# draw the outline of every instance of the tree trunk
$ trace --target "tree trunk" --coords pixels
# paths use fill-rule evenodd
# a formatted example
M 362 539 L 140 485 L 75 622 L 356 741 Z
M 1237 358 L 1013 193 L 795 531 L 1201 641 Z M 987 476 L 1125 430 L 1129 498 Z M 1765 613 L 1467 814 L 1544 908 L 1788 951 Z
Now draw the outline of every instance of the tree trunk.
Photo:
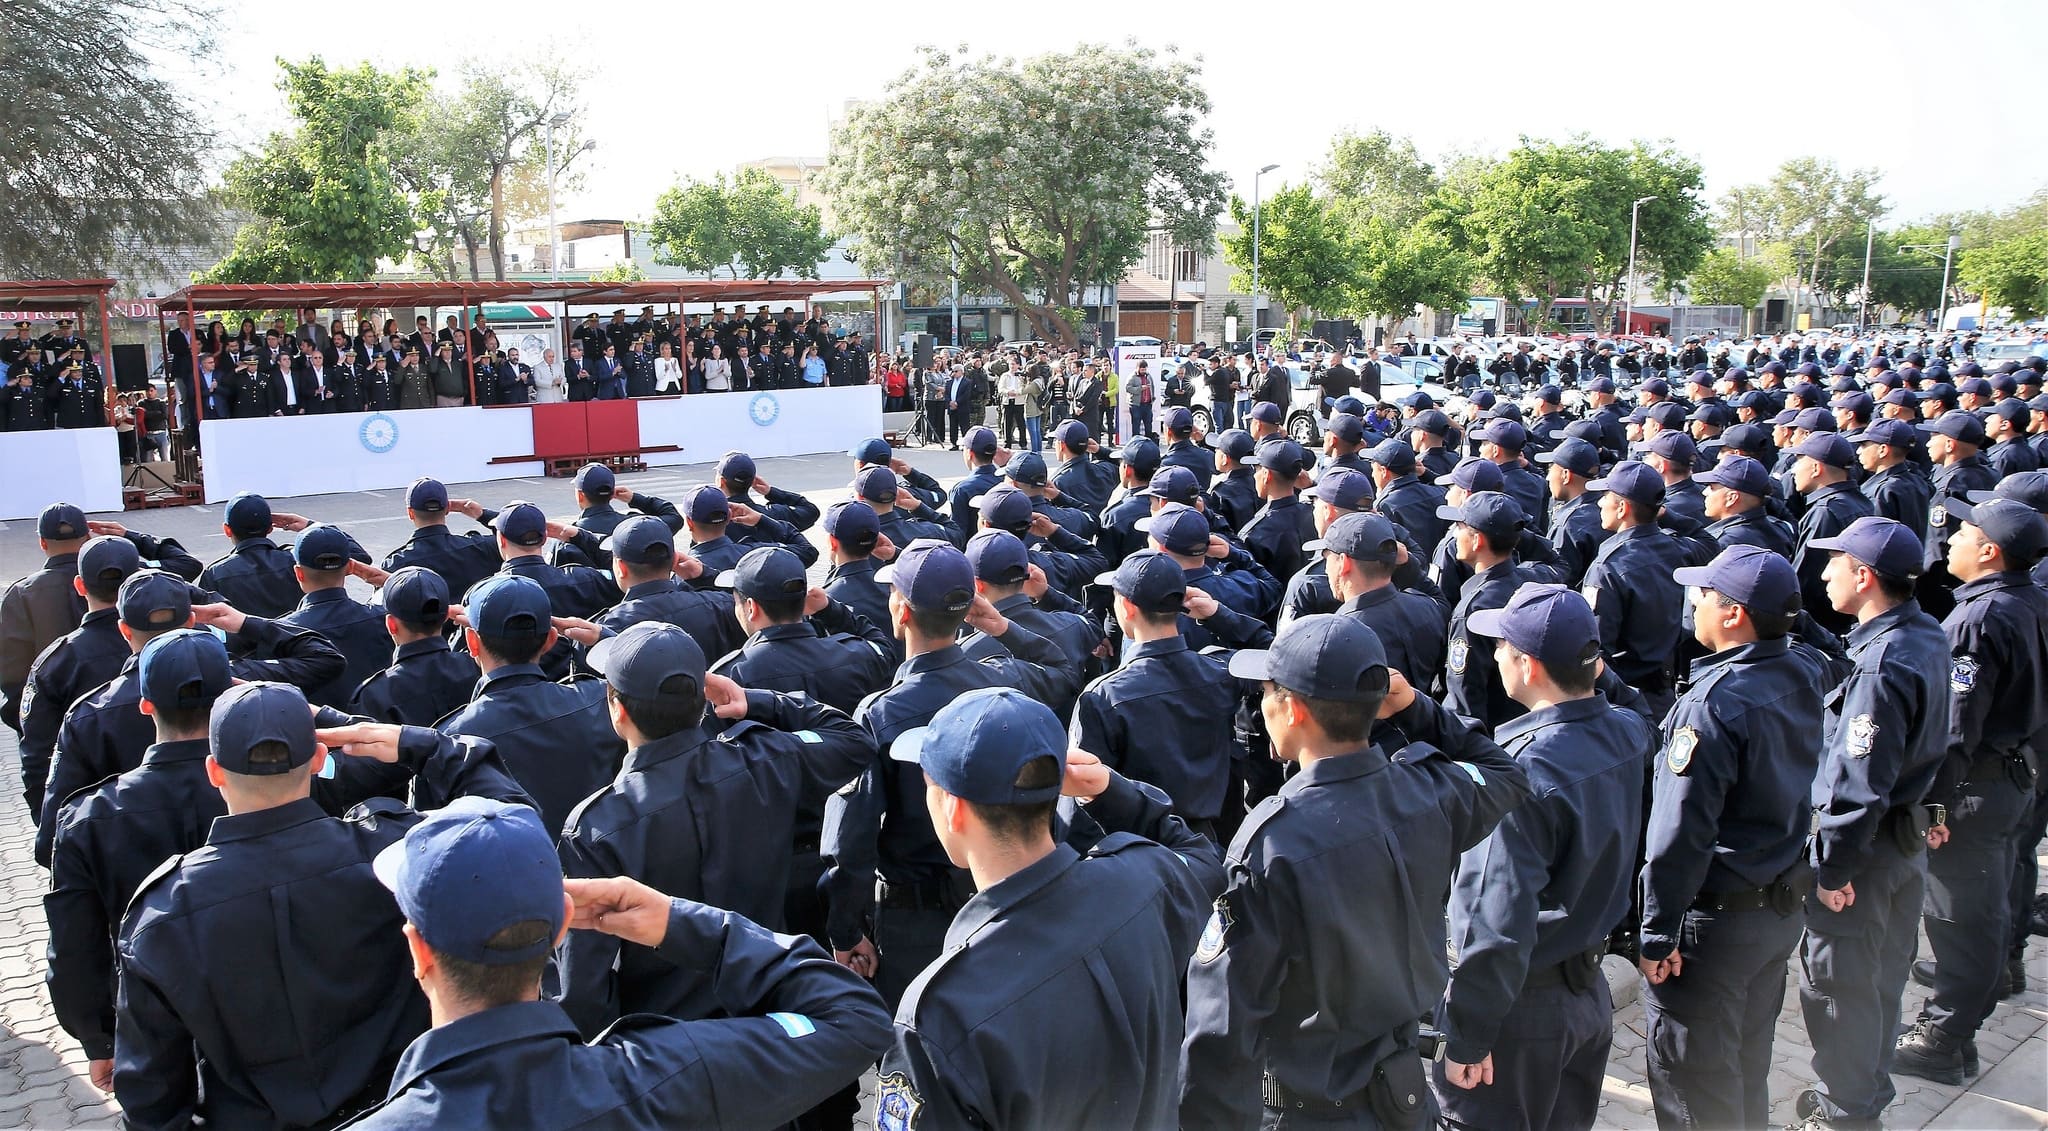
M 473 231 L 464 228 L 461 234 L 468 260 L 471 281 L 480 280 L 478 254 L 478 248 Z
M 506 165 L 502 162 L 494 162 L 490 186 L 491 203 L 490 228 L 488 235 L 490 254 L 496 282 L 505 280 L 502 219 L 503 213 L 503 181 Z

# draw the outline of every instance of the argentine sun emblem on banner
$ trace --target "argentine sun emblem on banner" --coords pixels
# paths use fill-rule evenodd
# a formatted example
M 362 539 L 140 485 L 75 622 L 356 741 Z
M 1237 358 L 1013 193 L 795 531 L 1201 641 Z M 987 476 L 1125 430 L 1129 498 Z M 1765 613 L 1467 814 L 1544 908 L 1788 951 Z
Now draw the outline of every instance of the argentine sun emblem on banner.
M 384 454 L 396 447 L 399 439 L 399 428 L 394 418 L 380 412 L 366 418 L 359 428 L 359 439 L 364 449 L 375 454 Z
M 779 417 L 779 402 L 773 393 L 763 391 L 756 394 L 748 403 L 748 414 L 753 423 L 761 427 L 767 427 L 773 425 Z

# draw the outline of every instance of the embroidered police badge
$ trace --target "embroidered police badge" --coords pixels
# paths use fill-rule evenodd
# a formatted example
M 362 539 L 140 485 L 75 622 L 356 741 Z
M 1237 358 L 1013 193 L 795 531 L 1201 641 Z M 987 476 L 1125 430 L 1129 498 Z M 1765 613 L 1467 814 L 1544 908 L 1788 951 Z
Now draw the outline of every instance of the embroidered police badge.
M 1689 726 L 1682 726 L 1675 731 L 1667 748 L 1667 766 L 1673 774 L 1683 775 L 1689 767 L 1698 742 L 1697 730 Z
M 1929 509 L 1929 524 L 1933 527 L 1945 527 L 1948 517 L 1948 511 L 1938 498 Z
M 875 1122 L 877 1131 L 913 1131 L 924 1104 L 905 1073 L 893 1073 L 879 1078 L 877 1082 L 877 1102 Z
M 1451 643 L 1448 655 L 1448 668 L 1452 673 L 1461 675 L 1465 672 L 1468 658 L 1469 650 L 1468 642 L 1461 638 Z
M 1195 956 L 1197 961 L 1206 964 L 1220 956 L 1225 947 L 1225 934 L 1233 922 L 1225 901 L 1219 899 L 1199 941 Z
M 1948 684 L 1953 693 L 1966 694 L 1973 690 L 1980 666 L 1973 656 L 1954 657 Z
M 1847 725 L 1845 744 L 1850 754 L 1857 758 L 1867 757 L 1873 749 L 1874 741 L 1879 729 L 1868 712 L 1853 717 Z

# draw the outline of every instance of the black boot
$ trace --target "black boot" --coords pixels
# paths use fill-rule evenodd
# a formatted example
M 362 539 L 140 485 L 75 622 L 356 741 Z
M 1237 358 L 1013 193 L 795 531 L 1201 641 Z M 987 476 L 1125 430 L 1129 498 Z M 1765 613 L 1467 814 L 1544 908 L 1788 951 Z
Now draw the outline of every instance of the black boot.
M 1896 1075 L 1907 1075 L 1947 1085 L 1963 1085 L 1968 1074 L 1963 1048 L 1965 1042 L 1946 1033 L 1930 1021 L 1922 1019 L 1897 1041 L 1892 1071 Z
M 2027 991 L 2027 977 L 2023 952 L 2009 957 L 2005 970 L 2005 984 L 2000 996 L 2002 1000 L 2019 996 Z
M 1933 988 L 1935 981 L 1936 963 L 1931 959 L 1921 959 L 1914 962 L 1911 969 L 1911 976 L 1913 981 L 1923 986 Z

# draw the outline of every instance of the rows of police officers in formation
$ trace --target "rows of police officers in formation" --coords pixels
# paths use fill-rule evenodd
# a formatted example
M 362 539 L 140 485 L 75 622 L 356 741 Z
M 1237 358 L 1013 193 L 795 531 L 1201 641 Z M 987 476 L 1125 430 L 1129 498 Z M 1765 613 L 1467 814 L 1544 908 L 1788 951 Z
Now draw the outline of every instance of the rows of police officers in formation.
M 1182 407 L 1114 452 L 1071 419 L 1053 431 L 1050 460 L 971 429 L 950 491 L 873 439 L 855 449 L 851 497 L 821 509 L 731 452 L 708 483 L 672 503 L 586 466 L 568 518 L 521 500 L 495 510 L 421 479 L 405 500 L 413 535 L 378 562 L 347 532 L 241 494 L 225 506 L 219 559 L 54 504 L 39 519 L 47 564 L 5 594 L 1 678 L 48 884 L 48 984 L 59 1017 L 134 1126 L 848 1126 L 872 1065 L 876 1127 L 1589 1127 L 1612 1042 L 1604 953 L 1632 955 L 1646 982 L 1647 1078 L 1661 1127 L 1765 1126 L 1773 1031 L 1795 951 L 1815 1082 L 1793 1104 L 1807 1126 L 1876 1127 L 1901 1075 L 1961 1084 L 1978 1071 L 1975 1035 L 1997 1001 L 2021 989 L 2046 802 L 2037 772 L 2048 660 L 2048 471 L 2040 368 L 1956 376 L 1882 358 L 1860 373 L 1767 365 L 1642 383 L 1629 406 L 1596 377 L 1576 418 L 1544 387 L 1524 407 L 1481 393 L 1449 412 L 1417 395 L 1388 436 L 1366 431 L 1364 404 L 1333 403 L 1320 454 L 1289 440 L 1269 403 L 1236 428 L 1200 438 Z M 1930 986 L 1902 1028 L 1908 979 Z M 811 584 L 817 525 L 830 572 Z

